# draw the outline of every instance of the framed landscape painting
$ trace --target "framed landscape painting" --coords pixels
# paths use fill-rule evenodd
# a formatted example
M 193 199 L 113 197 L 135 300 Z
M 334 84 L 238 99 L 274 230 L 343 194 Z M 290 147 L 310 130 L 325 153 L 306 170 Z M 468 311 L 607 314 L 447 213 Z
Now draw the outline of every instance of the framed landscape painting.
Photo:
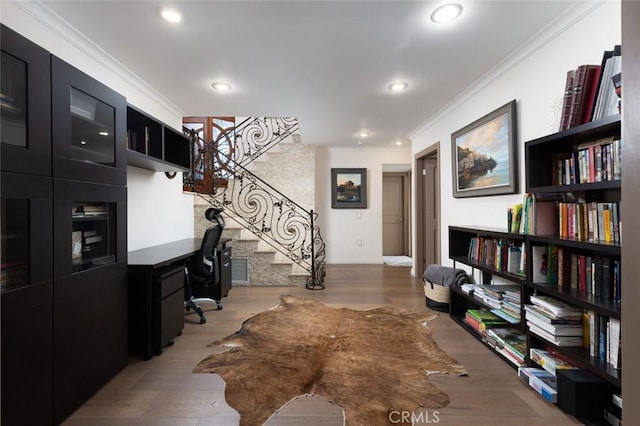
M 363 209 L 367 208 L 367 181 L 366 168 L 331 168 L 331 186 L 332 208 L 353 209 Z
M 516 101 L 513 100 L 452 134 L 452 162 L 453 194 L 454 198 L 474 197 L 492 195 L 510 194 L 518 192 L 517 151 L 516 112 Z

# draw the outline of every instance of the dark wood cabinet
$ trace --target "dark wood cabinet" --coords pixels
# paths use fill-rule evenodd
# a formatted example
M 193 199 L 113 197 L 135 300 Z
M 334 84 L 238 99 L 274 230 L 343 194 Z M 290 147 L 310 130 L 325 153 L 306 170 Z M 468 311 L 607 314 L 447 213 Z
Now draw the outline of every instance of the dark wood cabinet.
M 14 173 L 2 171 L 1 178 L 2 201 L 0 206 L 2 245 L 0 252 L 2 258 L 1 277 L 1 344 L 1 384 L 2 406 L 0 423 L 15 425 L 50 424 L 52 417 L 52 396 L 53 362 L 51 355 L 53 342 L 52 311 L 53 286 L 52 275 L 52 240 L 53 236 L 52 215 L 52 186 L 50 177 Z
M 1 206 L 2 244 L 1 256 L 2 336 L 2 424 L 56 424 L 61 422 L 127 364 L 127 337 L 126 132 L 126 102 L 125 98 L 2 25 L 1 133 L 2 202 Z
M 1 57 L 0 73 L 1 77 L 0 91 L 1 97 L 0 105 L 1 169 L 5 171 L 51 176 L 51 102 L 50 57 L 48 52 L 0 23 Z
M 232 247 L 228 246 L 224 242 L 217 250 L 217 255 L 219 263 L 220 273 L 220 282 L 219 286 L 214 287 L 214 291 L 213 298 L 221 302 L 223 297 L 227 297 L 232 287 L 232 271 L 231 267 Z
M 54 376 L 54 420 L 61 421 L 126 365 L 128 353 L 127 334 L 127 259 L 126 213 L 126 187 L 58 179 L 54 179 L 54 216 L 56 225 L 54 239 L 54 277 L 53 322 L 55 336 L 53 348 Z
M 52 106 L 53 176 L 57 178 L 118 185 L 126 185 L 126 98 L 55 56 L 51 56 Z

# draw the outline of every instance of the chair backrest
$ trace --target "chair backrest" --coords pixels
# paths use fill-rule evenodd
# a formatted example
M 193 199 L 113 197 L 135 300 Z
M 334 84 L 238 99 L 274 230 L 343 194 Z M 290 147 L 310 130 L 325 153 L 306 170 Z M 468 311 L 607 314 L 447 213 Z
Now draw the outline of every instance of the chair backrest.
M 206 218 L 214 224 L 206 230 L 204 234 L 198 256 L 194 257 L 190 263 L 189 267 L 192 274 L 203 276 L 209 276 L 217 267 L 215 263 L 216 253 L 216 247 L 218 246 L 225 224 L 224 219 L 221 215 L 219 210 L 214 214 L 209 213 L 211 209 L 207 209 Z
M 209 261 L 215 257 L 215 252 L 216 248 L 219 243 L 222 233 L 224 227 L 217 224 L 215 224 L 206 230 L 201 244 L 200 253 L 203 259 L 209 260 Z

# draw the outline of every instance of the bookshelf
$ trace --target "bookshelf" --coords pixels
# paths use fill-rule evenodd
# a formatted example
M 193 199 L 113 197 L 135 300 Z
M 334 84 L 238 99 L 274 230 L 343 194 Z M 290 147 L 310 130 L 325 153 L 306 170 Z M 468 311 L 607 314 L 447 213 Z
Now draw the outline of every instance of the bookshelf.
M 547 283 L 534 282 L 532 264 L 528 265 L 526 286 L 531 294 L 544 294 L 580 308 L 604 327 L 612 320 L 621 321 L 621 247 L 619 233 L 621 222 L 618 218 L 602 217 L 597 210 L 583 210 L 572 215 L 584 232 L 562 230 L 563 222 L 558 220 L 558 229 L 554 236 L 540 236 L 532 235 L 527 237 L 527 250 L 529 254 L 534 247 L 554 247 L 571 256 L 569 261 L 558 260 L 561 275 Z M 557 171 L 558 157 L 568 157 L 575 160 L 579 151 L 594 141 L 604 141 L 604 146 L 619 140 L 621 135 L 621 119 L 619 115 L 614 115 L 525 143 L 526 191 L 539 198 L 552 198 L 560 205 L 568 200 L 574 205 L 587 206 L 600 203 L 618 208 L 621 200 L 621 173 L 612 173 L 595 181 L 581 183 L 576 176 L 568 182 L 558 182 L 554 175 Z M 559 354 L 564 355 L 576 365 L 603 379 L 619 390 L 621 383 L 621 368 L 614 368 L 609 360 L 596 347 L 609 343 L 606 338 L 591 336 L 590 346 L 596 345 L 595 355 L 592 347 L 562 347 L 554 348 Z M 585 165 L 581 163 L 571 173 L 579 176 L 579 170 L 582 166 L 593 175 L 600 164 L 590 162 Z M 529 333 L 532 346 L 542 347 L 546 342 L 533 333 Z M 613 155 L 602 160 L 613 170 L 618 159 Z M 604 223 L 605 228 L 610 227 L 613 233 L 597 232 L 597 224 Z M 581 257 L 587 259 L 583 272 L 579 261 Z M 606 269 L 595 260 L 607 262 Z M 616 271 L 608 270 L 614 264 Z M 567 274 L 566 265 L 571 269 Z M 593 269 L 589 275 L 590 264 Z M 559 206 L 558 214 L 562 214 Z
M 600 396 L 590 403 L 597 408 L 585 413 L 571 413 L 589 424 L 604 424 L 603 411 L 610 405 L 613 394 L 621 394 L 622 365 L 618 357 L 620 336 L 614 331 L 621 323 L 622 272 L 621 220 L 613 215 L 605 216 L 596 208 L 586 208 L 601 204 L 618 209 L 621 201 L 621 173 L 614 174 L 615 162 L 613 143 L 621 137 L 621 116 L 612 116 L 596 121 L 581 125 L 525 143 L 526 192 L 535 198 L 536 203 L 554 203 L 556 216 L 544 216 L 544 220 L 553 221 L 555 231 L 538 235 L 534 233 L 524 234 L 512 233 L 499 229 L 449 226 L 450 257 L 454 262 L 463 264 L 481 272 L 482 283 L 489 283 L 495 276 L 521 286 L 521 323 L 510 325 L 521 330 L 527 335 L 527 364 L 531 367 L 540 367 L 530 357 L 530 349 L 544 350 L 580 369 L 582 374 L 592 378 L 587 391 Z M 559 305 L 564 304 L 582 316 L 583 332 L 562 340 L 559 335 L 545 336 L 535 327 L 534 316 L 528 310 L 534 299 L 552 297 Z M 525 260 L 519 272 L 510 272 L 491 259 L 477 258 L 474 239 L 505 241 L 523 245 Z M 606 150 L 612 153 L 607 161 L 611 171 L 606 178 L 579 181 L 580 169 L 595 176 L 596 162 L 583 163 L 577 162 L 566 171 L 567 180 L 558 179 L 565 159 L 577 159 L 577 152 L 593 145 L 592 141 L 612 146 Z M 478 334 L 462 320 L 466 310 L 486 307 L 480 300 L 458 288 L 451 288 L 450 317 L 477 338 Z M 581 207 L 571 211 L 572 219 L 562 218 L 567 213 L 561 209 L 567 203 Z M 561 386 L 568 386 L 558 384 L 558 403 L 564 410 Z M 598 225 L 605 227 L 609 232 L 597 231 Z M 532 220 L 539 225 L 543 215 Z M 542 269 L 542 255 L 546 261 Z
M 154 171 L 167 172 L 189 172 L 191 165 L 190 140 L 186 135 L 182 134 L 128 104 L 127 109 L 127 164 Z
M 449 226 L 449 256 L 454 262 L 454 267 L 459 263 L 469 266 L 481 274 L 481 284 L 490 284 L 494 277 L 498 277 L 517 287 L 518 298 L 517 305 L 518 314 L 522 319 L 522 296 L 526 279 L 525 274 L 509 268 L 509 256 L 508 252 L 510 247 L 519 247 L 522 251 L 525 246 L 525 236 L 521 234 L 511 233 L 499 229 L 484 227 L 465 227 Z M 512 367 L 516 368 L 525 361 L 519 362 L 497 347 L 493 339 L 484 332 L 474 329 L 465 319 L 468 310 L 484 310 L 496 312 L 496 306 L 486 300 L 476 291 L 467 293 L 461 287 L 450 287 L 450 318 L 499 356 Z M 500 328 L 509 328 L 518 333 L 523 334 L 525 330 L 520 318 L 510 318 L 509 324 Z

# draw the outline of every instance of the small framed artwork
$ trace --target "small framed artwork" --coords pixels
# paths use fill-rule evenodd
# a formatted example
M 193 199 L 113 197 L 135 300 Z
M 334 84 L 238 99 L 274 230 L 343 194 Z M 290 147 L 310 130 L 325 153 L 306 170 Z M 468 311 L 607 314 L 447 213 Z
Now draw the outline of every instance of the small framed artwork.
M 332 208 L 339 209 L 367 209 L 367 168 L 331 168 L 331 186 Z
M 452 134 L 452 159 L 453 197 L 458 198 L 518 193 L 517 152 L 516 109 L 516 101 L 513 100 Z

